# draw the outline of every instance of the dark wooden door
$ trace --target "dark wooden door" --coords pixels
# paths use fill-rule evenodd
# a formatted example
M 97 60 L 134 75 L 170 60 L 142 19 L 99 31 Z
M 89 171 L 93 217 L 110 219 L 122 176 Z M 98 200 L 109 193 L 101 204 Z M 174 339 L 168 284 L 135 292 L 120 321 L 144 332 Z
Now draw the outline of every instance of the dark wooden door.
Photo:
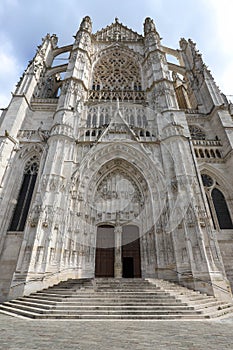
M 132 225 L 128 225 L 123 227 L 123 233 L 122 242 L 123 244 L 122 249 L 123 271 L 123 277 L 128 278 L 140 278 L 141 276 L 141 268 L 140 247 L 139 230 L 137 226 Z
M 95 276 L 98 277 L 114 277 L 114 228 L 111 226 L 107 225 L 103 225 L 98 227 L 97 232 L 96 254 L 95 267 Z

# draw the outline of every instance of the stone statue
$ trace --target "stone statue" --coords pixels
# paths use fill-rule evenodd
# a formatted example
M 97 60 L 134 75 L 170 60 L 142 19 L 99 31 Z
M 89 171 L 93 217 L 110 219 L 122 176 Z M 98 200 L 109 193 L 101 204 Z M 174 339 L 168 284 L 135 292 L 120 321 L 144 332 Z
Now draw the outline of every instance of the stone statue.
M 144 34 L 147 34 L 153 31 L 156 31 L 155 26 L 153 21 L 154 20 L 148 17 L 145 19 L 144 28 Z
M 80 26 L 80 30 L 85 30 L 89 32 L 90 34 L 92 30 L 92 24 L 91 20 L 89 16 L 85 16 L 87 17 L 84 17 L 82 21 Z

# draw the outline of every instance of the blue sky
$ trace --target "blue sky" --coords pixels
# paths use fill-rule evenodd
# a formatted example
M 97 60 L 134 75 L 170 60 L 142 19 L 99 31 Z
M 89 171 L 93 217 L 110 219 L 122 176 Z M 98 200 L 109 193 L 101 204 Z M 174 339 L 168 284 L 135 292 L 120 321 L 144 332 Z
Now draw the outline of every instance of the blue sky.
M 124 24 L 136 31 L 142 32 L 144 19 L 148 16 L 153 18 L 162 39 L 162 45 L 178 48 L 180 37 L 191 38 L 196 42 L 205 62 L 209 67 L 217 83 L 226 95 L 233 95 L 233 52 L 232 37 L 233 31 L 232 26 L 233 0 L 111 0 L 10 0 L 0 0 L 0 108 L 8 106 L 11 96 L 11 91 L 14 91 L 16 83 L 41 42 L 41 38 L 48 33 L 54 33 L 58 35 L 60 46 L 72 43 L 73 37 L 77 30 L 81 20 L 85 15 L 90 15 L 92 19 L 94 32 L 112 23 L 116 16 Z

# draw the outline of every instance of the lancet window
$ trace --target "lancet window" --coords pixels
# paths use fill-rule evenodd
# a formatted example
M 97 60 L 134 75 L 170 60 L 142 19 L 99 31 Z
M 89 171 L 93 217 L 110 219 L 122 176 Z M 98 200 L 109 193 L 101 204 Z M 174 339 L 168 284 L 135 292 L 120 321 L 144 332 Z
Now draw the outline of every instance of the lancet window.
M 17 201 L 9 229 L 9 231 L 23 231 L 25 226 L 26 221 L 30 205 L 34 189 L 37 177 L 39 165 L 39 160 L 37 156 L 34 156 L 29 159 L 25 166 L 21 187 L 18 196 Z
M 204 186 L 211 215 L 213 222 L 215 228 L 224 229 L 233 229 L 233 226 L 231 217 L 226 200 L 224 195 L 218 187 L 219 187 L 218 183 L 210 176 L 206 174 L 202 174 L 202 181 Z

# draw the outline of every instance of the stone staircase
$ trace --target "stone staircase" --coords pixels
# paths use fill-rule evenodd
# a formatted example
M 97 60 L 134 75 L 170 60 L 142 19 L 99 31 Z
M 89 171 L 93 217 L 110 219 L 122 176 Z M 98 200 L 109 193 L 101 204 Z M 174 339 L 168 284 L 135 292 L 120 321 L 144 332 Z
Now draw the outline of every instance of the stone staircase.
M 105 278 L 107 279 L 70 280 L 66 281 L 42 291 L 0 304 L 0 312 L 6 313 L 10 315 L 36 319 L 80 319 L 89 320 L 93 319 L 104 320 L 136 319 L 143 320 L 156 320 L 161 319 L 165 320 L 178 319 L 196 319 L 215 318 L 233 312 L 233 304 L 222 302 L 213 297 L 205 295 L 170 282 L 162 280 L 124 279 Z

